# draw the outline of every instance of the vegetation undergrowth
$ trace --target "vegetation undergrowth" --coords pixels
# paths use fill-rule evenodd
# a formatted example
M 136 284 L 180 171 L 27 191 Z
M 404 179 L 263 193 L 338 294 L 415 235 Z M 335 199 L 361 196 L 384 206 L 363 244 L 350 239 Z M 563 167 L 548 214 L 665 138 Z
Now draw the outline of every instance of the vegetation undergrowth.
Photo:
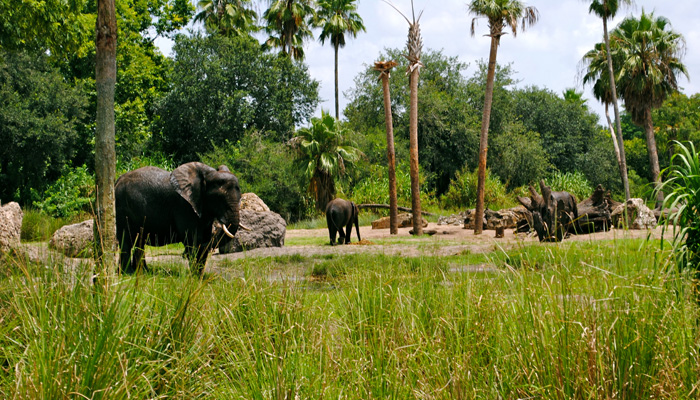
M 5 258 L 0 276 L 0 364 L 0 396 L 6 398 L 64 398 L 74 396 L 89 398 L 476 398 L 695 398 L 700 382 L 698 311 L 687 276 L 671 267 L 671 255 L 654 241 L 620 240 L 523 246 L 510 251 L 442 257 L 402 257 L 382 255 L 293 256 L 228 260 L 223 274 L 209 274 L 203 282 L 192 278 L 180 268 L 161 266 L 149 274 L 118 277 L 107 296 L 94 292 L 87 264 L 68 269 L 60 260 L 38 264 L 19 258 Z

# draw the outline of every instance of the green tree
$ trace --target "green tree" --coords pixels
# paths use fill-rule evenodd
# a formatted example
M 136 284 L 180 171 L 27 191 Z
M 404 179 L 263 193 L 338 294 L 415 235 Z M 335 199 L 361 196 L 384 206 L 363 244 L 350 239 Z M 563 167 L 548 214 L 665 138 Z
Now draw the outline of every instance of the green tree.
M 317 210 L 324 211 L 327 203 L 335 197 L 336 191 L 335 180 L 344 174 L 347 167 L 352 166 L 358 159 L 361 153 L 347 140 L 350 133 L 339 121 L 323 111 L 321 118 L 311 118 L 311 127 L 299 129 L 296 137 L 292 139 L 291 145 L 297 152 L 297 162 L 300 170 L 305 172 L 305 176 L 309 183 L 309 192 L 314 195 Z
M 174 68 L 170 76 L 171 90 L 158 104 L 156 108 L 158 134 L 155 139 L 157 147 L 166 153 L 171 154 L 177 163 L 199 159 L 197 154 L 204 154 L 228 140 L 234 143 L 242 138 L 247 130 L 258 130 L 269 140 L 283 142 L 292 138 L 295 127 L 309 120 L 318 103 L 318 82 L 311 79 L 305 66 L 270 54 L 264 54 L 255 40 L 243 37 L 232 38 L 195 35 L 188 37 L 183 35 L 177 38 L 174 48 L 175 53 Z
M 652 110 L 661 106 L 666 98 L 678 89 L 677 77 L 682 74 L 688 77 L 687 70 L 681 59 L 686 46 L 682 35 L 671 30 L 670 23 L 665 17 L 655 17 L 653 13 L 648 14 L 643 11 L 639 19 L 631 17 L 624 19 L 611 35 L 611 52 L 617 53 L 611 58 L 620 62 L 619 90 L 626 108 L 636 123 L 644 127 L 652 179 L 657 186 L 661 183 L 660 170 L 652 114 Z M 662 201 L 663 194 L 659 190 L 657 202 Z
M 471 26 L 471 35 L 475 36 L 475 23 L 478 18 L 487 18 L 491 41 L 488 72 L 485 95 L 481 132 L 480 136 L 477 198 L 475 214 L 475 221 L 483 220 L 484 206 L 484 188 L 486 177 L 486 166 L 488 142 L 488 135 L 496 66 L 497 52 L 501 37 L 509 27 L 515 37 L 517 33 L 519 20 L 522 20 L 522 30 L 536 23 L 538 19 L 537 9 L 533 7 L 527 7 L 520 0 L 471 0 L 468 5 L 469 12 L 474 15 Z M 475 224 L 475 234 L 480 234 L 482 230 L 482 224 Z
M 303 43 L 305 39 L 312 37 L 311 27 L 315 18 L 316 18 L 312 0 L 274 0 L 263 15 L 263 19 L 266 23 L 265 30 L 270 36 L 265 43 L 265 48 L 279 48 L 282 54 L 288 55 L 292 58 L 298 60 L 303 60 L 304 56 L 303 47 Z
M 217 33 L 226 36 L 246 36 L 258 30 L 257 22 L 258 16 L 254 9 L 250 8 L 251 0 L 199 0 L 198 7 L 201 10 L 194 17 L 194 22 L 202 22 L 208 33 Z
M 79 139 L 76 126 L 85 116 L 87 103 L 87 99 L 80 88 L 69 85 L 63 78 L 57 69 L 50 65 L 49 56 L 42 52 L 10 52 L 0 51 L 0 202 L 18 201 L 23 205 L 28 205 L 39 198 L 32 197 L 32 189 L 41 194 L 52 181 L 59 178 L 64 167 L 69 166 L 76 153 Z
M 619 153 L 619 168 L 626 199 L 630 198 L 629 184 L 627 176 L 626 161 L 623 142 L 619 108 L 617 97 L 617 90 L 614 67 L 611 57 L 611 49 L 608 28 L 607 24 L 610 19 L 614 18 L 620 8 L 632 5 L 634 0 L 584 0 L 590 2 L 589 13 L 593 13 L 601 18 L 603 22 L 604 44 L 603 48 L 598 48 L 598 55 L 602 50 L 604 54 L 604 60 L 597 73 L 598 77 L 597 82 L 594 86 L 594 96 L 605 104 L 607 116 L 607 109 L 609 104 L 613 104 L 616 125 L 617 129 L 617 149 Z
M 513 123 L 507 131 L 493 138 L 492 143 L 492 151 L 496 159 L 502 161 L 493 163 L 491 170 L 498 176 L 505 180 L 506 186 L 511 190 L 521 186 L 536 182 L 544 177 L 552 168 L 538 132 L 526 131 L 522 123 Z
M 361 31 L 366 31 L 362 19 L 357 12 L 357 7 L 354 0 L 321 0 L 318 4 L 318 13 L 319 22 L 317 23 L 322 29 L 319 39 L 323 45 L 329 39 L 334 48 L 335 72 L 335 118 L 339 120 L 339 96 L 338 81 L 339 77 L 338 58 L 338 50 L 346 45 L 345 35 L 348 34 L 354 38 Z

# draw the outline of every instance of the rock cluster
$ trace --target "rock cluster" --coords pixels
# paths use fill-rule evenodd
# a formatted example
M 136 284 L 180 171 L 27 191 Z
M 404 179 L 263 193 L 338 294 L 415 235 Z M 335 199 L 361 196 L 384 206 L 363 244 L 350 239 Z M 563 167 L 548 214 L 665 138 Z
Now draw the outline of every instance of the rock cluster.
M 408 227 L 413 227 L 413 215 L 410 213 L 401 213 L 397 215 L 398 226 L 399 228 Z M 390 217 L 384 217 L 379 219 L 372 222 L 372 229 L 390 229 Z M 426 219 L 422 218 L 423 227 L 427 227 L 428 223 Z
M 20 243 L 21 229 L 23 217 L 23 213 L 18 203 L 14 202 L 10 202 L 0 208 L 0 253 L 8 252 L 19 247 Z
M 510 229 L 516 229 L 519 221 L 527 218 L 528 211 L 522 205 L 514 208 L 504 209 L 497 211 L 487 209 L 484 213 L 483 225 L 485 229 L 494 230 L 499 228 Z M 447 225 L 462 226 L 466 229 L 474 229 L 474 209 L 468 209 L 459 213 L 448 216 L 443 216 L 438 219 L 438 225 Z
M 657 220 L 653 211 L 646 206 L 644 200 L 639 198 L 633 198 L 616 207 L 611 214 L 613 226 L 630 229 L 653 229 L 657 224 Z

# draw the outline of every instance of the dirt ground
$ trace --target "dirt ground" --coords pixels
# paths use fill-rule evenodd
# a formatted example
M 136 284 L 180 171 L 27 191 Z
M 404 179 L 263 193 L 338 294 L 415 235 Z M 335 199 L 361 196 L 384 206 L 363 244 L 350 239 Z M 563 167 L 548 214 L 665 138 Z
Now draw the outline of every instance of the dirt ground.
M 523 243 L 539 243 L 536 235 L 517 233 L 512 230 L 506 230 L 503 238 L 495 238 L 495 230 L 485 230 L 481 235 L 474 235 L 473 229 L 464 229 L 460 226 L 440 225 L 431 222 L 423 231 L 436 230 L 436 235 L 414 238 L 409 232 L 412 228 L 399 228 L 399 235 L 390 235 L 388 229 L 373 229 L 369 226 L 359 227 L 363 241 L 358 244 L 354 230 L 351 241 L 355 244 L 330 246 L 327 239 L 323 245 L 286 245 L 281 248 L 272 248 L 256 249 L 239 253 L 222 255 L 215 253 L 212 258 L 213 263 L 225 259 L 231 260 L 249 257 L 266 257 L 298 254 L 308 256 L 330 254 L 344 254 L 375 253 L 391 255 L 416 256 L 444 256 L 460 254 L 465 252 L 480 253 L 515 247 Z M 609 231 L 583 235 L 573 235 L 564 241 L 591 241 L 649 237 L 657 240 L 661 238 L 662 228 L 658 227 L 653 230 L 627 230 L 613 229 Z M 297 229 L 286 231 L 286 239 L 316 237 L 328 239 L 328 229 Z M 664 237 L 671 238 L 673 233 L 666 231 Z

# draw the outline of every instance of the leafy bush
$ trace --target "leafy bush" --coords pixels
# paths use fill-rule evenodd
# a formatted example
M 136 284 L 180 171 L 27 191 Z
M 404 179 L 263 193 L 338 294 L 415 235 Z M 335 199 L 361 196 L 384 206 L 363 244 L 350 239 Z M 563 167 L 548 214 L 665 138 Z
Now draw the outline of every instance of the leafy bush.
M 287 145 L 264 140 L 260 134 L 249 131 L 241 141 L 234 143 L 226 142 L 221 145 L 215 145 L 213 151 L 199 156 L 203 162 L 214 167 L 223 164 L 229 167 L 234 174 L 239 178 L 242 192 L 253 192 L 264 201 L 272 211 L 280 214 L 288 223 L 302 219 L 313 214 L 313 200 L 307 194 L 306 189 L 302 184 L 303 171 L 299 171 L 294 165 L 294 157 Z
M 466 167 L 463 167 L 451 182 L 449 190 L 443 197 L 443 207 L 450 209 L 474 208 L 476 201 L 476 191 L 478 179 L 478 174 L 477 170 L 469 172 Z M 505 186 L 496 175 L 492 174 L 487 168 L 486 177 L 484 199 L 485 207 L 495 210 L 512 207 L 515 205 L 514 198 L 507 193 Z
M 586 178 L 582 173 L 577 171 L 572 173 L 570 172 L 563 173 L 559 172 L 555 172 L 545 179 L 545 183 L 552 188 L 553 191 L 566 191 L 574 195 L 578 201 L 588 198 L 592 194 L 593 190 L 590 184 Z M 536 186 L 539 190 L 539 186 Z
M 34 202 L 34 206 L 41 211 L 52 217 L 61 218 L 70 217 L 82 212 L 84 213 L 92 211 L 92 200 L 94 197 L 94 178 L 88 171 L 87 167 L 84 165 L 80 167 L 74 168 L 67 166 L 63 168 L 61 177 L 54 183 L 47 188 L 42 197 L 42 201 Z
M 543 147 L 538 133 L 525 130 L 521 123 L 508 126 L 508 131 L 496 136 L 492 143 L 493 153 L 490 157 L 492 171 L 499 176 L 506 179 L 506 187 L 511 188 L 518 187 L 532 182 L 536 182 L 540 177 L 545 176 L 551 167 L 548 157 Z M 519 144 L 514 147 L 514 143 Z

